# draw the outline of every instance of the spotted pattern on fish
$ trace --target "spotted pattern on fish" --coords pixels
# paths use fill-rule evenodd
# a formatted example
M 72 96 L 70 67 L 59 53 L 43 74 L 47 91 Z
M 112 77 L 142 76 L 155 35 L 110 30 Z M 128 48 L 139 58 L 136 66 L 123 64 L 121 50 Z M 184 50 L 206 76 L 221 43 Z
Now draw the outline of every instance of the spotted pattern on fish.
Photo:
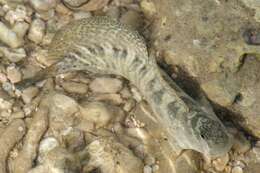
M 71 71 L 84 70 L 94 73 L 113 74 L 123 76 L 136 86 L 149 104 L 156 116 L 160 117 L 158 121 L 163 125 L 168 134 L 168 141 L 173 145 L 177 145 L 183 149 L 192 149 L 213 157 L 225 154 L 230 148 L 232 144 L 232 137 L 227 131 L 225 127 L 215 114 L 206 112 L 191 98 L 185 99 L 189 96 L 181 97 L 186 94 L 177 87 L 171 87 L 161 74 L 154 57 L 148 53 L 144 39 L 136 32 L 108 17 L 91 17 L 93 18 L 82 19 L 74 21 L 62 28 L 57 32 L 48 48 L 48 53 L 46 57 L 57 63 L 38 73 L 42 76 L 50 74 L 56 74 Z M 23 81 L 20 85 L 30 84 L 40 79 L 40 76 Z

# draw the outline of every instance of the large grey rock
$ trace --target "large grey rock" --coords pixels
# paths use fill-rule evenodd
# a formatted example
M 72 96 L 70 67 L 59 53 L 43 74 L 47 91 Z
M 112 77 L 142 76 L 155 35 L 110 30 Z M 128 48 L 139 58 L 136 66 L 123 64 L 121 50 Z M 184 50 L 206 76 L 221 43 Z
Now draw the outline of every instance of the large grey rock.
M 260 137 L 260 132 L 259 105 L 259 93 L 260 88 L 259 79 L 259 70 L 260 64 L 258 60 L 253 58 L 245 58 L 245 54 L 252 54 L 259 58 L 260 50 L 256 44 L 259 44 L 259 35 L 257 31 L 260 27 L 259 21 L 256 17 L 259 12 L 259 2 L 252 0 L 225 1 L 211 0 L 188 0 L 184 1 L 180 0 L 161 0 L 160 2 L 153 0 L 156 10 L 156 15 L 152 27 L 151 40 L 154 40 L 153 45 L 165 59 L 167 63 L 177 67 L 177 81 L 186 81 L 186 86 L 193 90 L 198 90 L 192 86 L 192 81 L 199 84 L 211 101 L 220 106 L 221 110 L 227 110 L 231 113 L 227 114 L 229 118 L 240 124 L 253 135 Z

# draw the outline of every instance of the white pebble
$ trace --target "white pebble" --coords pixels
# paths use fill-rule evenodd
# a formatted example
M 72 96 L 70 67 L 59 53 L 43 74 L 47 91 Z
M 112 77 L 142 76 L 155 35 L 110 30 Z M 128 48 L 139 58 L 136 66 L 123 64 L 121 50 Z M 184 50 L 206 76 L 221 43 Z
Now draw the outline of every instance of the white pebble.
M 8 59 L 10 61 L 15 63 L 20 61 L 26 57 L 27 56 L 25 50 L 23 48 L 13 49 L 4 47 L 0 47 L 0 52 L 4 54 L 4 57 Z
M 150 166 L 146 165 L 145 167 L 144 165 L 143 173 L 152 173 L 152 168 Z
M 38 161 L 41 162 L 42 162 L 44 156 L 50 151 L 56 147 L 59 146 L 59 143 L 56 138 L 52 137 L 47 137 L 42 140 L 41 141 L 39 147 L 39 154 Z
M 16 11 L 11 10 L 6 13 L 5 18 L 8 22 L 9 20 L 9 22 L 12 26 L 15 22 L 21 22 L 29 19 L 28 18 L 26 11 L 26 7 L 21 5 L 18 5 L 15 10 Z
M 229 157 L 228 153 L 224 155 L 225 156 L 220 157 L 213 161 L 213 164 L 216 169 L 216 170 L 221 171 L 223 171 L 225 167 L 229 161 Z
M 40 153 L 49 151 L 53 149 L 54 148 L 59 145 L 59 144 L 56 138 L 52 137 L 46 137 L 48 138 L 44 138 L 40 143 L 39 147 L 39 151 Z
M 233 167 L 231 173 L 243 173 L 243 169 L 241 167 L 237 166 L 235 167 Z
M 141 128 L 127 128 L 126 131 L 128 135 L 134 137 L 143 141 L 148 140 L 148 139 L 150 136 L 145 129 Z M 141 123 L 140 122 L 136 122 L 136 126 L 141 126 Z
M 4 23 L 0 22 L 0 40 L 4 43 L 11 47 L 12 48 L 16 48 L 22 45 L 23 43 L 23 39 L 19 37 L 18 36 L 15 32 L 8 28 Z
M 11 115 L 11 112 L 7 110 L 2 111 L 0 113 L 0 117 L 3 118 L 9 119 Z
M 90 18 L 91 17 L 91 13 L 89 12 L 80 11 L 80 12 L 73 13 L 74 19 L 77 20 L 85 18 Z
M 11 109 L 11 108 L 13 104 L 12 102 L 5 100 L 2 98 L 0 98 L 0 109 L 2 110 L 6 110 Z
M 142 0 L 140 4 L 140 5 L 142 9 L 142 10 L 146 16 L 146 17 L 150 17 L 154 16 L 155 13 L 156 15 L 156 7 L 153 1 L 147 0 Z
M 16 83 L 21 81 L 22 77 L 22 75 L 20 71 L 14 66 L 10 66 L 8 67 L 7 68 L 7 77 L 11 82 L 12 83 Z
M 19 133 L 20 132 L 21 132 L 25 130 L 24 127 L 20 126 L 18 128 Z
M 23 38 L 27 32 L 29 28 L 29 24 L 25 22 L 16 22 L 13 28 L 11 29 L 21 38 Z
M 122 89 L 123 85 L 122 81 L 118 79 L 114 78 L 105 77 L 101 77 L 93 80 L 90 84 L 90 86 L 89 86 L 92 91 L 98 93 L 116 93 L 120 91 Z
M 32 41 L 38 44 L 39 43 L 41 42 L 45 34 L 45 29 L 46 27 L 44 21 L 40 19 L 36 19 L 32 21 L 30 29 L 28 34 L 28 38 Z
M 30 3 L 34 9 L 38 12 L 45 12 L 51 9 L 56 7 L 56 0 L 30 0 Z
M 37 87 L 30 87 L 26 88 L 25 90 L 23 90 L 22 94 L 22 98 L 25 103 L 30 103 L 34 97 L 38 94 L 39 90 Z

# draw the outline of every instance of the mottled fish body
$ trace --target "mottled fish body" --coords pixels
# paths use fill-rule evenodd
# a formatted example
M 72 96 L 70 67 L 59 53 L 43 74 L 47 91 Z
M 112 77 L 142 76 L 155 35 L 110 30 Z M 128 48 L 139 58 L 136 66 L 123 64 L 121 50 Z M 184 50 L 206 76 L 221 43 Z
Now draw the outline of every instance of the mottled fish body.
M 48 60 L 55 62 L 52 66 L 42 71 L 34 78 L 24 81 L 24 83 L 34 81 L 57 74 L 66 72 L 83 70 L 95 73 L 122 75 L 136 86 L 149 104 L 156 115 L 159 115 L 161 122 L 169 134 L 168 140 L 174 145 L 177 145 L 183 149 L 192 149 L 213 157 L 222 155 L 228 151 L 232 144 L 232 138 L 228 133 L 225 127 L 213 112 L 204 109 L 180 89 L 177 86 L 173 88 L 164 79 L 156 63 L 155 58 L 149 57 L 145 43 L 143 39 L 138 33 L 107 17 L 92 17 L 92 18 L 77 20 L 60 29 L 54 37 L 52 42 L 48 47 Z M 175 140 L 178 144 L 174 144 Z

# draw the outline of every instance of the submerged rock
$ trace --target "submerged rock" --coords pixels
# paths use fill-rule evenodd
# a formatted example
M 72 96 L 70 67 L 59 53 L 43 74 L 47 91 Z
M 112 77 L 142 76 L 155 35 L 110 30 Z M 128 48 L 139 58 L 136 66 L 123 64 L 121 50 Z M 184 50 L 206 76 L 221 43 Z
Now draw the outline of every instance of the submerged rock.
M 29 39 L 37 44 L 42 42 L 45 32 L 45 28 L 46 28 L 44 21 L 40 19 L 36 19 L 32 21 L 28 35 L 28 37 Z
M 116 93 L 120 91 L 122 89 L 123 85 L 121 80 L 115 78 L 101 77 L 102 78 L 97 78 L 92 81 L 89 86 L 92 91 L 98 93 Z
M 199 165 L 200 165 L 199 163 L 201 160 L 200 155 L 197 153 L 193 151 L 187 151 L 183 153 L 178 157 L 175 163 L 175 165 L 176 173 L 198 173 L 200 172 Z
M 117 118 L 123 115 L 122 111 L 118 108 L 112 105 L 107 104 L 100 102 L 89 102 L 91 103 L 86 103 L 82 104 L 80 110 L 82 115 L 82 119 L 89 121 L 94 123 L 95 127 L 98 128 L 103 127 L 109 124 L 112 120 Z
M 55 7 L 56 5 L 56 0 L 31 0 L 29 1 L 33 8 L 38 12 L 45 12 Z
M 90 171 L 98 168 L 102 171 L 100 172 L 111 173 L 126 173 L 130 172 L 137 173 L 142 173 L 143 171 L 143 164 L 141 160 L 142 159 L 137 158 L 130 150 L 112 138 L 101 138 L 99 139 L 94 141 L 87 146 L 87 150 L 89 154 L 90 158 L 90 159 L 87 165 L 84 170 L 86 171 Z

